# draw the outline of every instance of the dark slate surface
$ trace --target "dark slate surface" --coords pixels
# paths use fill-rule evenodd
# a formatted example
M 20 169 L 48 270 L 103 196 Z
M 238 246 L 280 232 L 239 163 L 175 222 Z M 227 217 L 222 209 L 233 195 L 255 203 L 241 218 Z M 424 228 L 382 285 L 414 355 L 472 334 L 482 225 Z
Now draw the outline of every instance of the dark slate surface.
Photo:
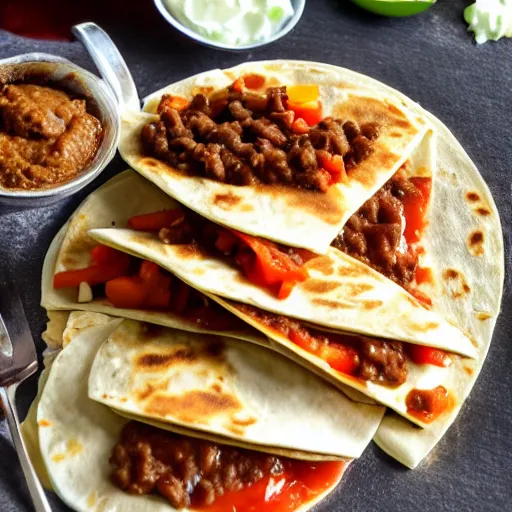
M 440 1 L 428 12 L 415 18 L 392 20 L 365 14 L 347 1 L 309 0 L 304 16 L 296 30 L 282 41 L 254 52 L 237 54 L 207 49 L 182 38 L 163 22 L 151 8 L 143 20 L 104 24 L 125 57 L 142 96 L 171 82 L 210 68 L 232 66 L 244 60 L 283 58 L 316 60 L 347 67 L 374 77 L 404 92 L 436 115 L 451 128 L 476 163 L 492 190 L 500 211 L 508 248 L 511 235 L 511 180 L 512 146 L 510 133 L 512 77 L 512 40 L 475 46 L 462 19 L 462 10 L 470 2 L 463 0 Z M 510 510 L 512 499 L 511 373 L 512 349 L 510 334 L 512 309 L 510 271 L 507 277 L 503 307 L 486 364 L 475 388 L 455 424 L 428 459 L 415 471 L 406 470 L 372 445 L 350 469 L 342 485 L 318 509 L 324 511 L 497 511 Z M 53 236 L 86 194 L 126 166 L 117 156 L 105 173 L 83 192 L 54 206 L 26 211 L 0 208 L 0 265 L 10 271 L 22 297 L 34 338 L 39 341 L 45 322 L 45 315 L 38 305 L 40 298 L 39 282 L 44 254 Z M 7 437 L 5 423 L 0 423 L 0 511 L 5 512 L 31 510 L 15 454 Z M 42 42 L 15 37 L 0 30 L 0 58 L 35 51 L 44 51 L 64 56 L 89 69 L 94 69 L 84 49 L 77 43 Z M 33 380 L 22 388 L 19 401 L 22 415 L 35 392 Z M 54 511 L 62 511 L 66 508 L 54 498 Z

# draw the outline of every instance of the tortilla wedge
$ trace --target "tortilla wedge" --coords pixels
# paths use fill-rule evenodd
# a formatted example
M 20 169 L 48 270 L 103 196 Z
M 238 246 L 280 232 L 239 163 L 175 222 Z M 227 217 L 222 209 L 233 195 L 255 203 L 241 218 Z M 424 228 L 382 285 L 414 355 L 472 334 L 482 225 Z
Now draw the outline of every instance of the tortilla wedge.
M 65 503 L 78 512 L 99 508 L 104 508 L 114 512 L 129 510 L 149 512 L 175 511 L 164 499 L 157 497 L 128 495 L 111 483 L 110 476 L 111 468 L 108 461 L 112 449 L 118 439 L 119 433 L 128 420 L 115 413 L 107 407 L 88 398 L 88 379 L 98 353 L 109 334 L 115 332 L 121 321 L 98 314 L 75 313 L 68 323 L 68 332 L 75 332 L 68 345 L 61 351 L 52 365 L 37 408 L 37 417 L 40 450 L 53 488 Z M 350 420 L 354 426 L 359 418 L 359 431 L 355 434 L 361 449 L 371 438 L 380 421 L 383 411 L 381 407 L 358 406 L 332 390 L 318 379 L 318 384 L 307 372 L 285 362 L 285 368 L 289 368 L 291 381 L 297 383 L 297 370 L 321 395 L 333 393 L 334 402 L 330 404 L 317 400 L 315 407 L 332 407 L 336 415 L 338 406 L 342 409 L 347 405 L 352 410 Z M 340 441 L 353 427 L 346 428 L 345 417 L 340 426 L 327 419 L 327 429 L 336 451 L 345 443 Z M 342 477 L 348 462 L 339 466 L 340 472 L 330 486 L 294 510 L 306 512 L 332 490 Z M 280 455 L 302 456 L 307 460 L 323 460 L 324 456 L 311 453 L 277 448 L 276 452 Z M 142 328 L 142 324 L 132 321 L 127 321 L 120 327 L 125 333 L 135 326 Z M 303 424 L 299 415 L 293 415 L 290 420 Z M 300 443 L 306 447 L 309 441 L 304 437 Z M 200 339 L 201 335 L 180 335 Z M 266 400 L 274 398 L 267 394 Z M 83 319 L 84 315 L 88 318 L 87 323 Z M 280 376 L 280 381 L 284 383 L 285 379 Z M 257 347 L 247 346 L 250 350 Z M 173 331 L 162 329 L 168 333 Z
M 293 247 L 302 247 L 323 254 L 350 216 L 388 180 L 402 165 L 416 146 L 421 143 L 430 127 L 421 116 L 411 114 L 403 104 L 388 96 L 379 94 L 369 88 L 348 84 L 335 73 L 327 71 L 313 63 L 290 61 L 271 61 L 256 63 L 247 63 L 225 71 L 215 70 L 197 75 L 155 92 L 146 99 L 143 112 L 125 111 L 122 117 L 122 131 L 119 149 L 122 156 L 128 164 L 168 194 L 203 216 L 215 222 L 252 235 L 259 236 Z M 155 113 L 158 102 L 163 94 L 172 94 L 189 98 L 197 92 L 227 88 L 238 76 L 257 74 L 264 77 L 269 85 L 315 84 L 320 86 L 320 96 L 325 116 L 330 115 L 360 122 L 377 122 L 381 128 L 381 134 L 375 143 L 373 155 L 350 171 L 348 179 L 331 187 L 327 193 L 273 185 L 235 186 L 195 176 L 189 176 L 143 153 L 139 134 L 144 125 L 159 118 Z

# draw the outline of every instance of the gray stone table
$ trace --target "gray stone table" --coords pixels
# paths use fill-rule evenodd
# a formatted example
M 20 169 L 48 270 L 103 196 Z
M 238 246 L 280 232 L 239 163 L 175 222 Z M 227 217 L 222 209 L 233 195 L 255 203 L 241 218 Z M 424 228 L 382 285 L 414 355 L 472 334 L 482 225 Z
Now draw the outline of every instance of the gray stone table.
M 210 68 L 232 66 L 242 61 L 281 58 L 315 60 L 347 67 L 374 77 L 404 92 L 444 121 L 459 139 L 486 179 L 498 204 L 508 249 L 511 236 L 512 96 L 512 40 L 476 46 L 467 32 L 461 13 L 469 0 L 440 0 L 428 13 L 409 19 L 386 19 L 363 13 L 346 0 L 309 0 L 303 18 L 295 31 L 276 44 L 248 53 L 227 53 L 199 46 L 181 37 L 153 12 L 139 22 L 105 22 L 103 26 L 117 43 L 133 74 L 141 96 L 174 81 Z M 510 273 L 508 271 L 503 307 L 486 364 L 475 388 L 456 422 L 426 461 L 415 471 L 407 470 L 372 445 L 350 469 L 341 486 L 318 509 L 322 511 L 381 511 L 385 512 L 498 511 L 512 510 L 512 356 L 511 321 L 512 309 Z M 39 307 L 41 270 L 44 256 L 52 237 L 86 195 L 126 166 L 118 155 L 101 177 L 78 195 L 46 208 L 27 210 L 0 207 L 0 265 L 8 269 L 22 297 L 34 338 L 43 349 L 40 337 L 45 325 L 45 314 Z M 0 512 L 31 510 L 28 495 L 3 421 L 0 425 Z M 52 42 L 29 40 L 0 31 L 0 58 L 33 51 L 42 51 L 62 55 L 91 70 L 95 68 L 80 43 Z M 36 384 L 34 379 L 21 389 L 19 404 L 23 415 L 35 392 Z M 56 499 L 52 499 L 54 510 L 59 512 L 67 509 Z M 510 271 L 510 256 L 507 252 L 507 264 Z

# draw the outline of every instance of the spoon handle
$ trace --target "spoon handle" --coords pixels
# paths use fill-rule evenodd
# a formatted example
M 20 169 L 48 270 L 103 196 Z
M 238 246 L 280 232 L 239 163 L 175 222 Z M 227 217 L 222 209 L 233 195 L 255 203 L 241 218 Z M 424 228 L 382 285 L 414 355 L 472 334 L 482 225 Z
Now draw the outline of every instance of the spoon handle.
M 51 512 L 51 508 L 48 502 L 44 491 L 35 472 L 34 468 L 28 456 L 25 444 L 21 435 L 19 421 L 15 404 L 15 395 L 18 384 L 16 383 L 5 388 L 0 386 L 0 398 L 4 406 L 5 411 L 12 438 L 27 484 L 33 503 L 36 512 Z
M 113 91 L 118 100 L 121 112 L 126 108 L 132 110 L 140 110 L 140 100 L 131 74 L 122 56 L 112 40 L 106 32 L 93 22 L 87 22 L 73 26 L 72 32 L 85 46 L 104 80 Z

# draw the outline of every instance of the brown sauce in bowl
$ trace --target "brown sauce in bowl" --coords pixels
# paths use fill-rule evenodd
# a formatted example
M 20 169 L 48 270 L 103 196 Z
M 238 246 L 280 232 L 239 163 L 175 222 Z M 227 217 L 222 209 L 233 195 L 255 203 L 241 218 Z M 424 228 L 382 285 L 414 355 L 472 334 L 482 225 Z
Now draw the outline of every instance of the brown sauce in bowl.
M 46 85 L 24 84 L 4 85 L 0 91 L 0 186 L 7 189 L 39 190 L 71 180 L 87 167 L 96 154 L 103 136 L 103 128 L 99 119 L 87 111 L 86 100 L 73 97 L 66 92 Z

